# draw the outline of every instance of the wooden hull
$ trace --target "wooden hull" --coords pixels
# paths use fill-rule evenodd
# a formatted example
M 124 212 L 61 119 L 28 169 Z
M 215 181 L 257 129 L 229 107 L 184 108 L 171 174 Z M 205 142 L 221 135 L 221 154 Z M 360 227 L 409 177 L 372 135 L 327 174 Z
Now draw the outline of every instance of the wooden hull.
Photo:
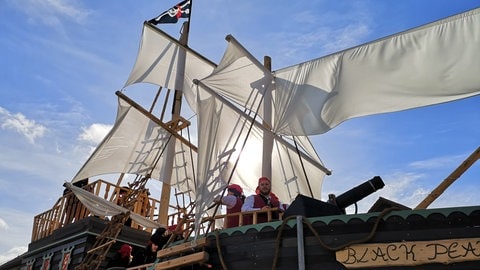
M 376 225 L 380 213 L 329 216 L 300 219 L 303 230 L 303 252 L 299 253 L 299 243 L 297 235 L 297 218 L 291 219 L 284 224 L 280 221 L 220 230 L 210 233 L 206 238 L 206 245 L 199 249 L 208 253 L 208 259 L 203 265 L 195 264 L 196 269 L 209 265 L 214 269 L 271 269 L 275 263 L 275 269 L 299 269 L 299 258 L 303 258 L 305 269 L 477 269 L 480 265 L 480 206 L 472 207 L 423 210 L 405 210 L 392 212 L 383 217 Z M 51 254 L 50 269 L 61 269 L 62 251 L 73 246 L 68 269 L 72 269 L 80 263 L 105 225 L 104 221 L 94 217 L 90 217 L 55 231 L 53 235 L 30 244 L 28 252 L 1 266 L 0 269 L 26 269 L 28 263 L 34 261 L 31 269 L 41 269 L 46 255 Z M 109 256 L 123 243 L 129 243 L 136 249 L 141 248 L 148 240 L 149 234 L 143 231 L 125 227 L 119 237 Z M 345 251 L 335 251 L 339 246 L 346 246 Z M 173 257 L 185 256 L 187 252 Z
M 96 236 L 100 234 L 106 225 L 106 221 L 92 216 L 68 225 L 53 232 L 53 234 L 40 240 L 30 243 L 27 252 L 5 264 L 0 266 L 0 270 L 25 269 L 47 269 L 51 270 L 62 269 L 61 264 L 63 258 L 67 264 L 67 269 L 73 269 L 82 262 L 88 251 L 95 242 Z M 123 243 L 127 243 L 131 245 L 135 248 L 143 248 L 150 236 L 150 233 L 128 227 L 124 227 L 112 249 L 110 251 L 107 258 L 100 269 L 105 269 L 108 258 L 113 257 L 114 253 Z M 44 266 L 47 264 L 46 260 L 49 260 L 49 267 Z M 27 268 L 30 264 L 32 268 Z M 66 258 L 65 253 L 68 253 Z
M 392 212 L 380 221 L 376 230 L 372 232 L 379 213 L 341 216 L 333 216 L 306 219 L 303 224 L 304 240 L 304 255 L 305 269 L 451 269 L 478 269 L 480 265 L 480 207 L 458 208 Z M 271 269 L 276 260 L 276 269 L 299 269 L 298 258 L 297 221 L 291 220 L 284 228 L 280 238 L 278 238 L 281 225 L 280 221 L 266 225 L 252 225 L 221 231 L 208 237 L 210 259 L 209 263 L 215 267 L 221 265 L 221 258 L 228 269 Z M 372 236 L 366 243 L 348 246 L 343 252 L 332 250 L 333 248 L 369 238 L 370 233 Z M 221 244 L 220 254 L 216 246 L 217 241 Z M 319 237 L 315 236 L 308 224 L 310 224 Z M 278 255 L 275 253 L 278 246 Z

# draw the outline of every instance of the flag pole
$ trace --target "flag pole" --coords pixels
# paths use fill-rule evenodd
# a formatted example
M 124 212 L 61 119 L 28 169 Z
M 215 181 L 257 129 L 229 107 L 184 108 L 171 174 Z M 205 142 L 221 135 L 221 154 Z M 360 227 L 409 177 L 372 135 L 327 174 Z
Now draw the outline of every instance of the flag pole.
M 168 211 L 170 203 L 171 187 L 170 183 L 163 182 L 160 201 L 159 216 L 158 214 L 160 224 L 168 224 Z M 180 79 L 176 77 L 174 97 L 172 108 L 172 122 L 175 123 L 180 117 L 182 99 L 183 77 Z M 164 172 L 165 179 L 170 180 L 172 175 L 173 167 L 173 162 L 175 158 L 175 139 L 169 143 L 166 155 L 166 164 Z M 187 21 L 183 23 L 182 30 L 183 28 L 179 41 L 180 44 L 185 47 L 188 45 L 188 40 L 192 7 L 192 0 L 190 0 L 190 12 Z M 179 54 L 178 69 L 180 74 L 183 74 L 185 69 L 186 55 L 186 50 L 180 50 Z

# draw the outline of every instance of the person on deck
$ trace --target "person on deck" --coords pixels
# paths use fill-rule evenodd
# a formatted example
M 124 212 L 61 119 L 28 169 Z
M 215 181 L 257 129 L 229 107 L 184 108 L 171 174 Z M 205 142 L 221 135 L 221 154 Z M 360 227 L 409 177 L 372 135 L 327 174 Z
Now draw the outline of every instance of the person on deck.
M 158 228 L 152 236 L 148 242 L 146 247 L 138 252 L 133 256 L 133 260 L 130 267 L 136 266 L 153 263 L 157 257 L 157 251 L 161 249 L 167 242 L 170 236 L 165 234 L 166 230 L 165 228 Z
M 231 214 L 241 212 L 241 211 L 245 198 L 243 194 L 243 189 L 239 185 L 235 184 L 230 184 L 227 189 L 228 193 L 220 199 L 220 198 L 215 199 L 216 202 L 227 206 L 226 215 Z M 230 228 L 239 226 L 239 218 L 238 214 L 233 216 L 226 216 L 224 227 L 226 228 Z
M 246 198 L 244 203 L 242 207 L 242 212 L 248 211 L 252 211 L 263 210 L 273 208 L 277 208 L 281 211 L 285 211 L 284 204 L 280 202 L 277 196 L 271 192 L 271 182 L 269 178 L 265 177 L 261 177 L 258 182 L 257 193 Z M 267 213 L 262 213 L 257 215 L 257 223 L 267 222 L 268 218 Z M 278 220 L 279 217 L 278 212 L 272 212 L 272 220 Z M 245 216 L 245 224 L 252 224 L 251 216 Z
M 124 186 L 118 190 L 118 196 L 116 199 L 116 204 L 120 206 L 125 207 L 128 200 L 128 198 L 127 198 L 130 192 L 131 192 L 129 187 L 128 186 Z M 130 227 L 131 227 L 132 223 L 132 219 L 129 217 L 124 223 L 125 226 Z
M 123 268 L 125 269 L 129 267 L 133 257 L 132 258 L 131 251 L 132 253 L 132 248 L 131 246 L 127 244 L 123 244 L 120 248 L 115 254 L 115 255 L 109 262 L 107 266 L 107 268 L 113 268 L 117 269 L 119 268 Z

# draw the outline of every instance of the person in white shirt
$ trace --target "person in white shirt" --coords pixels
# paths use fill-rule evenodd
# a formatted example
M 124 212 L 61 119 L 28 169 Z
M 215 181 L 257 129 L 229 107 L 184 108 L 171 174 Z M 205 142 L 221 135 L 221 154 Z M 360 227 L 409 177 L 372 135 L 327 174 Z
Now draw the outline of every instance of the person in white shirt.
M 242 212 L 249 211 L 262 210 L 272 208 L 277 208 L 281 211 L 285 211 L 284 204 L 283 205 L 275 194 L 271 192 L 271 182 L 269 178 L 265 177 L 261 177 L 258 182 L 258 185 L 256 194 L 247 197 L 242 207 Z M 262 214 L 257 214 L 257 223 L 268 222 L 268 217 L 266 213 Z M 277 220 L 279 216 L 278 217 L 278 212 L 272 212 L 272 220 Z M 244 224 L 251 224 L 251 220 L 247 220 Z

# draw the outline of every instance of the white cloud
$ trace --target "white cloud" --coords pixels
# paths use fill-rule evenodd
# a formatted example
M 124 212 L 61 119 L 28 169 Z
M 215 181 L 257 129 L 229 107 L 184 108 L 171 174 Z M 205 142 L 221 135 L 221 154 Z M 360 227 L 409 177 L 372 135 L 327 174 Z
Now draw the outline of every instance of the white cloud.
M 3 204 L 0 207 L 0 212 L 2 216 L 0 219 L 0 233 L 1 237 L 0 242 L 0 265 L 10 260 L 27 251 L 27 247 L 26 243 L 28 243 L 30 238 L 30 233 L 32 230 L 32 222 L 25 222 L 32 219 L 32 213 L 19 211 L 9 208 L 3 208 Z M 5 224 L 8 224 L 8 231 L 3 229 Z
M 79 135 L 79 139 L 96 145 L 100 143 L 112 127 L 111 125 L 99 124 L 93 124 L 86 128 L 82 128 L 83 132 Z
M 62 19 L 65 19 L 79 23 L 83 23 L 88 17 L 90 13 L 89 11 L 80 7 L 77 1 L 71 0 L 29 0 L 25 1 L 10 1 L 10 4 L 27 15 L 29 19 L 35 22 L 39 21 L 43 24 L 56 27 L 62 25 Z
M 382 195 L 384 197 L 409 207 L 415 207 L 428 192 L 428 191 L 418 185 L 420 181 L 424 176 L 420 174 L 414 173 L 396 173 L 390 176 L 385 176 L 390 180 L 389 184 L 385 186 Z
M 358 202 L 359 212 L 362 213 L 367 212 L 379 197 L 382 197 L 413 209 L 429 192 L 419 184 L 426 175 L 409 172 L 397 172 L 389 175 L 382 176 L 386 185 L 381 189 L 371 194 Z M 355 209 L 352 205 L 351 207 L 347 208 L 347 213 L 353 214 Z
M 326 37 L 333 36 L 338 37 L 333 41 L 328 42 L 324 42 L 324 50 L 328 53 L 338 51 L 338 49 L 346 49 L 355 45 L 359 43 L 359 40 L 363 40 L 371 32 L 370 28 L 368 24 L 364 22 L 357 22 L 349 25 L 344 28 L 333 31 L 329 33 Z
M 26 137 L 30 143 L 34 144 L 36 138 L 42 137 L 47 129 L 45 126 L 38 124 L 33 120 L 29 120 L 24 115 L 20 113 L 12 114 L 5 109 L 0 106 L 0 115 L 1 127 L 4 129 L 16 131 Z
M 326 55 L 346 49 L 358 44 L 366 39 L 371 33 L 372 22 L 368 11 L 360 7 L 354 7 L 341 11 L 330 11 L 320 16 L 309 11 L 302 10 L 295 14 L 294 19 L 297 23 L 292 25 L 303 25 L 301 29 L 297 27 L 291 28 L 280 28 L 270 34 L 269 39 L 278 47 L 273 50 L 271 54 L 279 66 L 289 66 L 296 63 L 305 61 Z M 275 56 L 274 51 L 277 51 L 277 57 Z
M 5 253 L 4 254 L 0 254 L 0 265 L 7 262 L 24 253 L 29 249 L 25 246 L 16 246 L 14 247 L 13 247 Z

